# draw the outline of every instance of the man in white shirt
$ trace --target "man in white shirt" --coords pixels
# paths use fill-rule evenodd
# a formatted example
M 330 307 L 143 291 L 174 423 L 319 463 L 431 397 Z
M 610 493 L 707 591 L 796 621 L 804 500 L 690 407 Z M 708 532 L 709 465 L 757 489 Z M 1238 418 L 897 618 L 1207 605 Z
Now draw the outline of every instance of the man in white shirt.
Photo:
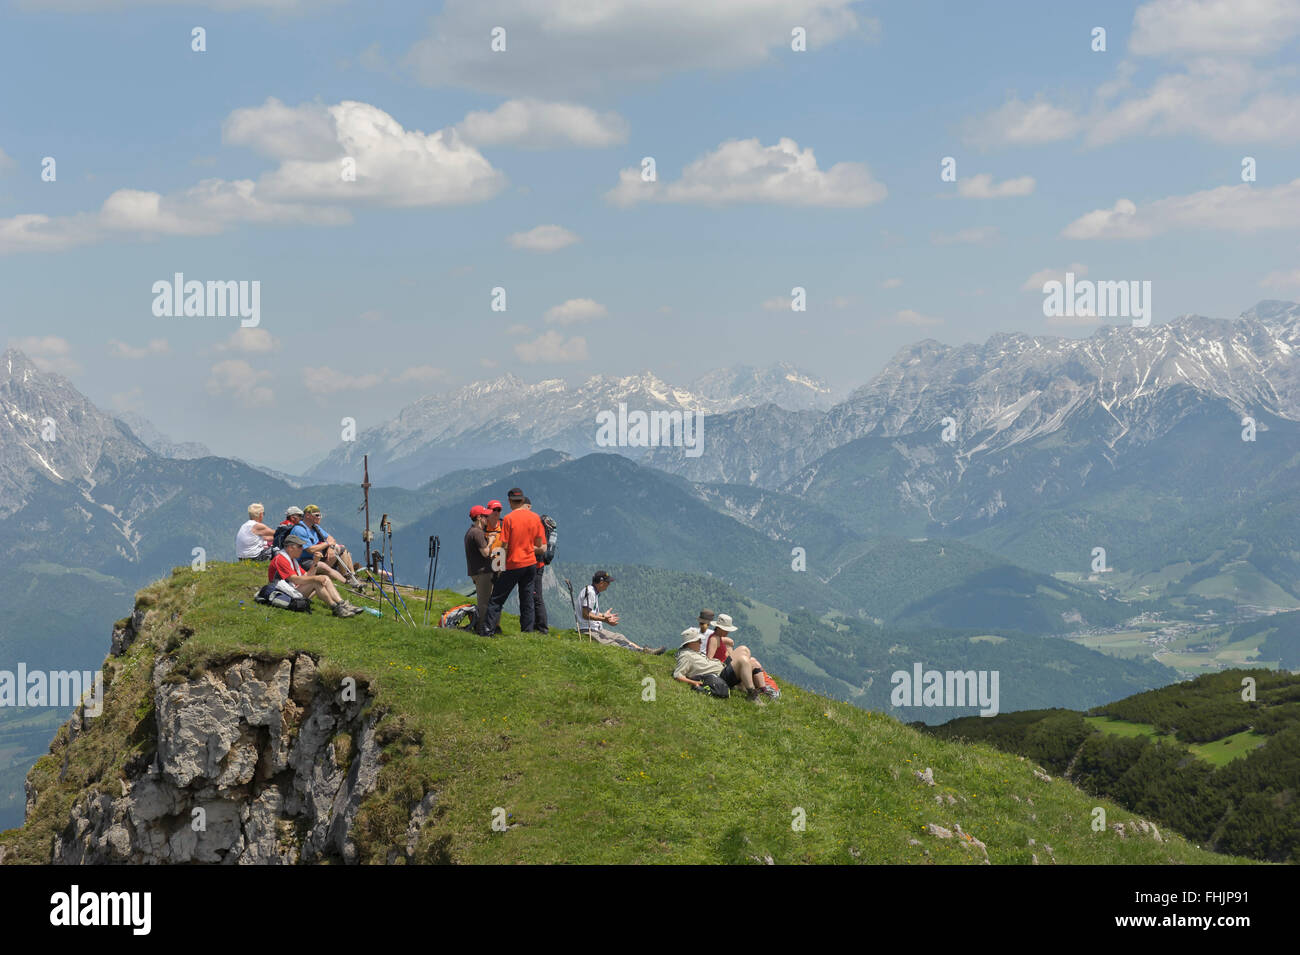
M 606 623 L 616 626 L 619 621 L 619 615 L 613 611 L 601 612 L 599 604 L 599 595 L 607 589 L 614 579 L 606 571 L 599 571 L 593 576 L 591 585 L 583 589 L 579 599 L 580 632 L 603 644 L 616 645 L 639 652 L 661 655 L 665 652 L 666 646 L 651 650 L 640 646 L 623 636 L 604 627 Z

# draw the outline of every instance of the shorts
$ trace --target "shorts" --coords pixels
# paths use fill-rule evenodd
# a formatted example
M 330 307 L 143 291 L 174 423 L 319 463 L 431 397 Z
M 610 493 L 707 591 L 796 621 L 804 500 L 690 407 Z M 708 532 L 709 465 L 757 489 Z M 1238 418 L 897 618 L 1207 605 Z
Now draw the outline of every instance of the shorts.
M 740 685 L 741 681 L 732 668 L 732 659 L 728 657 L 723 669 L 719 675 L 726 682 L 729 687 L 733 688 Z M 766 683 L 758 677 L 763 672 L 761 668 L 755 667 L 752 671 L 752 676 L 757 686 L 760 683 Z

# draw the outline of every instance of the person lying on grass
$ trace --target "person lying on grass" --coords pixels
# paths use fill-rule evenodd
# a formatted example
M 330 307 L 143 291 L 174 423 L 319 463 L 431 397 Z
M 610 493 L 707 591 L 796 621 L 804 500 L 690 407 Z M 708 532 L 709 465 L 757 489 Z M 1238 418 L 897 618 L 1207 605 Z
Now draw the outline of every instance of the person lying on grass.
M 281 579 L 294 586 L 305 598 L 316 597 L 330 607 L 334 615 L 343 618 L 359 615 L 360 610 L 341 598 L 332 580 L 324 576 L 308 576 L 299 563 L 303 547 L 301 540 L 292 536 L 287 538 L 283 550 L 273 558 L 268 568 L 268 583 L 274 584 Z
M 674 679 L 700 690 L 704 685 L 701 676 L 718 675 L 731 689 L 741 684 L 745 686 L 747 697 L 750 701 L 758 701 L 761 695 L 755 684 L 758 674 L 763 671 L 754 665 L 746 647 L 738 648 L 725 664 L 710 658 L 701 651 L 702 636 L 694 629 L 688 628 L 682 632 L 682 638 L 673 675 Z

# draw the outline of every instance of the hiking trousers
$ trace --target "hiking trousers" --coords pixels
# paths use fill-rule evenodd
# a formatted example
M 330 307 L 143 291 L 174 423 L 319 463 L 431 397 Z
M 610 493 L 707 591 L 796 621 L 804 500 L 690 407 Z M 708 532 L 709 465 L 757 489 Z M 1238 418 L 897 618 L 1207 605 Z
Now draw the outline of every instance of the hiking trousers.
M 498 625 L 505 602 L 515 588 L 519 588 L 519 612 L 521 632 L 528 632 L 534 628 L 535 613 L 533 587 L 537 565 L 525 567 L 505 570 L 500 573 L 495 581 L 489 601 L 486 619 L 480 629 L 481 635 L 491 636 Z
M 542 633 L 549 632 L 547 611 L 543 596 L 543 578 L 546 565 L 537 564 L 533 587 L 534 599 L 534 631 Z
M 475 621 L 480 627 L 485 618 L 492 590 L 493 580 L 493 573 L 489 571 L 484 573 L 473 575 L 470 578 L 476 589 L 476 612 Z

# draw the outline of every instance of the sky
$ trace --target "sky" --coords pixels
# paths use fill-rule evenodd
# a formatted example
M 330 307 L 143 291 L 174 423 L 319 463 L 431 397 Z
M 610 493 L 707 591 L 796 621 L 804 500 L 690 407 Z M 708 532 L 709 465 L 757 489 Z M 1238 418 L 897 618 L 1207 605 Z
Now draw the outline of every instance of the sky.
M 342 0 L 13 0 L 0 9 L 0 316 L 0 339 L 63 375 L 105 410 L 138 412 L 174 440 L 294 471 L 336 446 L 344 416 L 364 431 L 419 397 L 510 372 L 528 381 L 651 372 L 683 384 L 719 367 L 787 361 L 826 380 L 841 396 L 868 382 L 899 348 L 926 337 L 955 345 L 1003 332 L 1081 337 L 1119 316 L 1045 316 L 1043 284 L 1073 272 L 1078 280 L 1150 282 L 1153 323 L 1190 313 L 1230 319 L 1262 299 L 1300 299 L 1300 0 L 1151 0 L 1145 3 L 960 3 L 829 0 L 457 0 L 428 4 Z M 259 282 L 257 325 L 235 316 L 157 314 L 155 282 Z M 292 441 L 267 424 L 282 414 L 295 422 Z M 806 290 L 805 311 L 790 309 L 795 287 Z

